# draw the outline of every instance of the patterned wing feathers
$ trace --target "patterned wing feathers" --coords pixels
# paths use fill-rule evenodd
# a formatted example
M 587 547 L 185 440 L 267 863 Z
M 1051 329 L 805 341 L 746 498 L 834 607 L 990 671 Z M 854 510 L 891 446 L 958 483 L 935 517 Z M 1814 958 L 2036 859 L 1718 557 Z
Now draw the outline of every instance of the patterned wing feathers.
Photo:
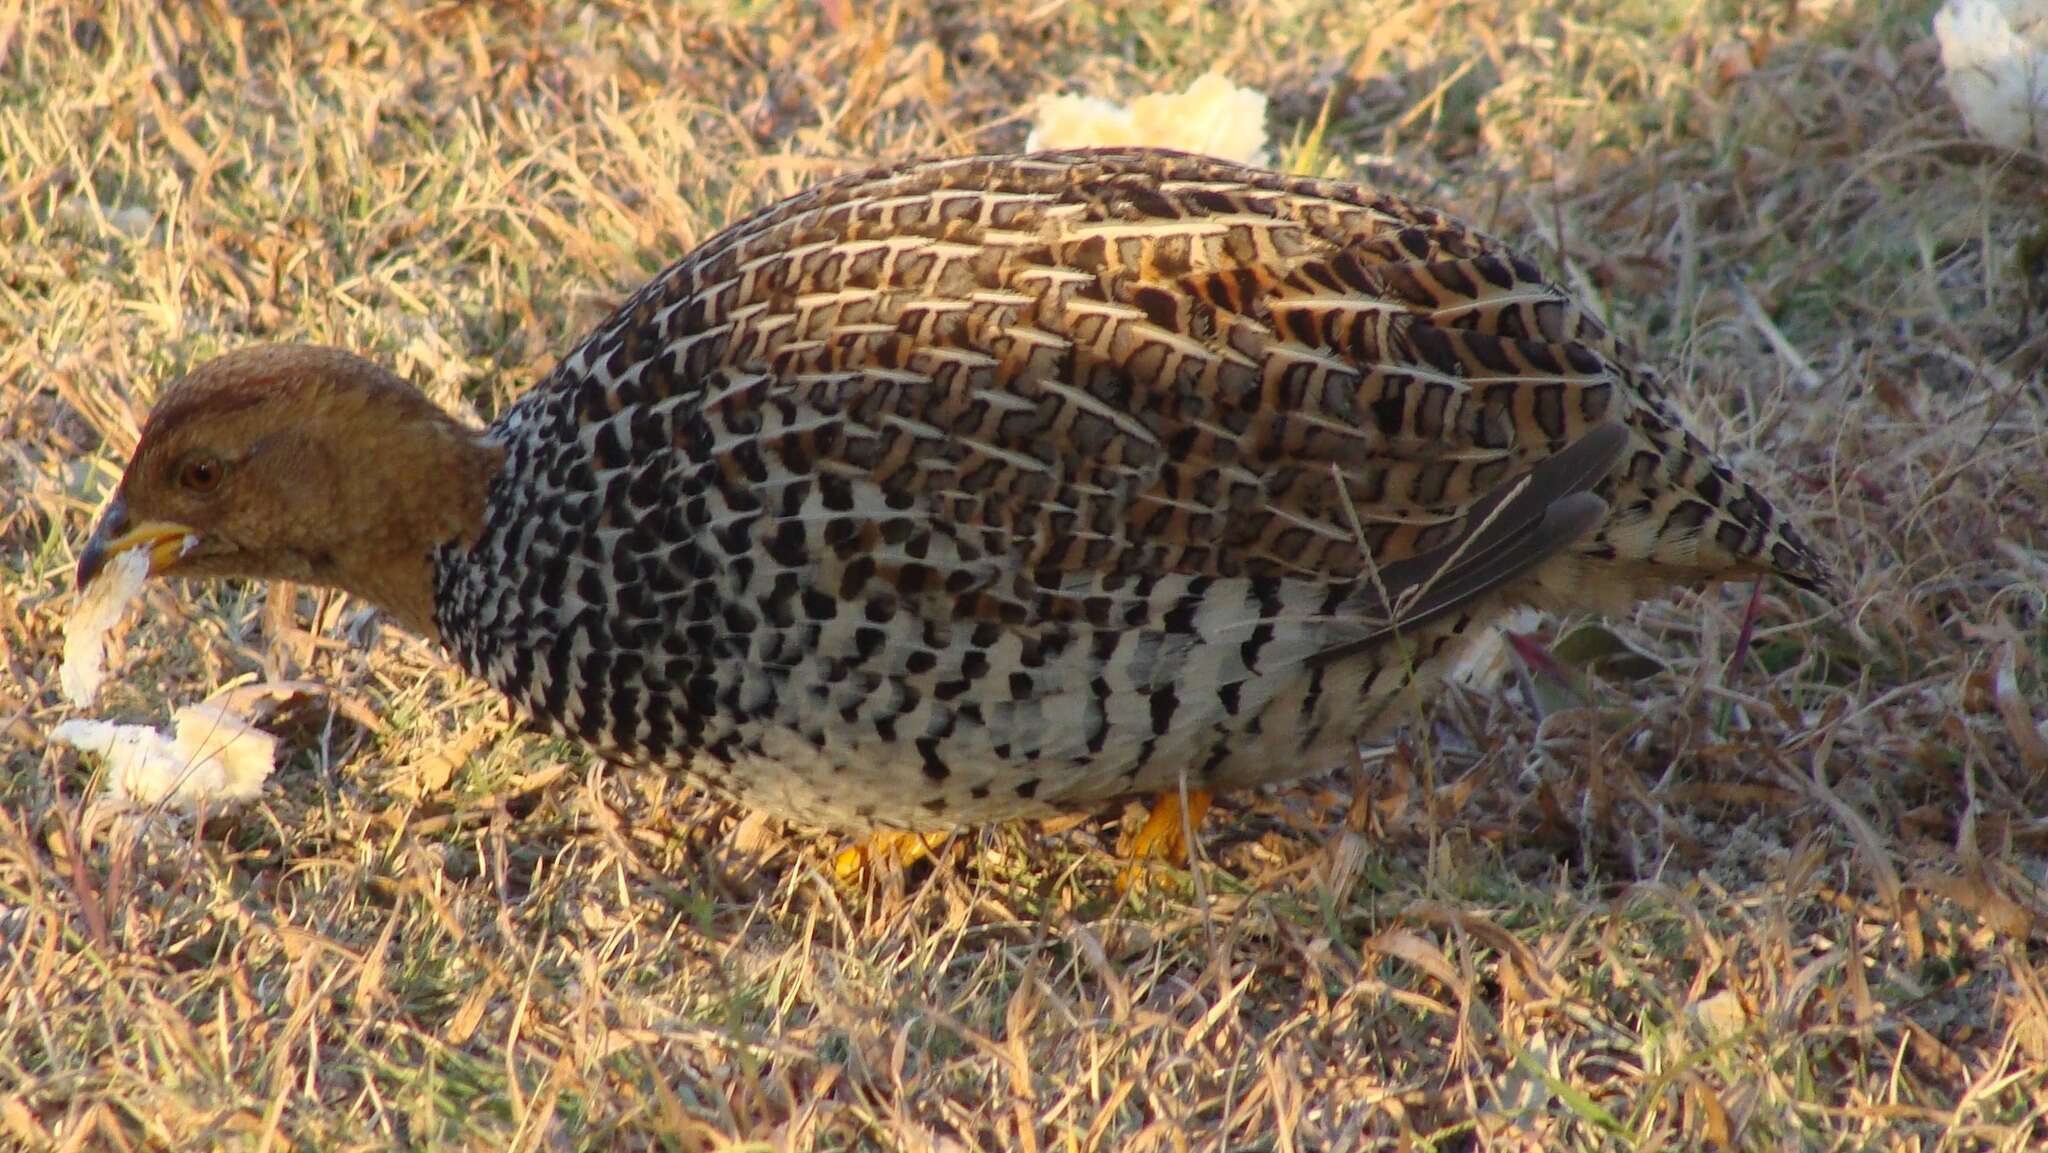
M 1587 538 L 1588 555 L 1700 571 L 1748 559 L 1801 572 L 1817 564 L 1755 493 L 1732 511 L 1710 502 L 1720 464 L 1686 433 L 1654 380 L 1588 311 L 1497 242 L 1430 210 L 1346 184 L 1291 178 L 1163 152 L 1106 152 L 939 161 L 827 184 L 738 226 L 660 279 L 630 313 L 661 318 L 673 368 L 746 383 L 717 392 L 718 453 L 783 458 L 790 470 L 833 470 L 875 486 L 894 517 L 928 520 L 974 557 L 1033 574 L 1271 576 L 1337 583 L 1440 550 L 1470 531 L 1473 510 L 1503 485 L 1610 422 L 1630 428 L 1629 452 L 1596 494 L 1638 527 Z
M 1593 429 L 1516 480 L 1499 487 L 1473 507 L 1461 537 L 1428 553 L 1392 563 L 1370 577 L 1353 609 L 1360 620 L 1375 622 L 1369 635 L 1318 654 L 1321 661 L 1336 661 L 1376 646 L 1406 630 L 1418 630 L 1523 576 L 1591 531 L 1606 516 L 1607 504 L 1591 491 L 1612 469 L 1628 443 L 1628 431 L 1620 424 L 1606 424 Z

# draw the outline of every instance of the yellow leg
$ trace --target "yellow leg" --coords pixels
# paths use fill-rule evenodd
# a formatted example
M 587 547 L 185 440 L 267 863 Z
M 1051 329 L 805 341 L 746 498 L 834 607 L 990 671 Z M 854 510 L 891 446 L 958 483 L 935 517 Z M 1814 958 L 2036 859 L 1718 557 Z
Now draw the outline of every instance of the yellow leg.
M 951 836 L 945 832 L 920 833 L 893 831 L 881 831 L 839 853 L 833 858 L 833 872 L 840 882 L 854 885 L 877 868 L 890 863 L 899 870 L 931 855 Z
M 1131 862 L 1160 861 L 1178 867 L 1184 867 L 1188 860 L 1193 832 L 1198 829 L 1211 804 L 1212 796 L 1207 791 L 1191 789 L 1186 792 L 1186 806 L 1182 806 L 1182 794 L 1177 791 L 1162 793 L 1157 797 L 1143 826 L 1120 847 L 1120 855 Z

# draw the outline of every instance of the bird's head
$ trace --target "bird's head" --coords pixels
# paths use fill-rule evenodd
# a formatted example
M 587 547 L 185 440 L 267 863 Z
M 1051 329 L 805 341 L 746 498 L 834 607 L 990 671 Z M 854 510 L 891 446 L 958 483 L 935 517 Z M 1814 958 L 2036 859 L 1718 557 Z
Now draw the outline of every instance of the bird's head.
M 262 346 L 232 352 L 201 365 L 163 389 L 114 496 L 81 554 L 76 574 L 80 590 L 89 585 L 112 557 L 132 549 L 149 549 L 151 575 L 283 579 L 338 587 L 378 603 L 413 628 L 433 636 L 431 554 L 442 543 L 471 540 L 480 529 L 485 493 L 502 454 L 395 375 L 349 352 L 310 346 Z

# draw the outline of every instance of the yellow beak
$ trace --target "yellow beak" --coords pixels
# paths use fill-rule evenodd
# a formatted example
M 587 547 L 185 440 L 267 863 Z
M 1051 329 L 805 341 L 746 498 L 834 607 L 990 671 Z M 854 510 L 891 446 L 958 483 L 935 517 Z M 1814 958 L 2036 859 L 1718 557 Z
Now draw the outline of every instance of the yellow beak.
M 173 567 L 198 535 L 191 527 L 170 522 L 152 521 L 130 526 L 124 498 L 117 497 L 106 509 L 80 556 L 76 572 L 76 587 L 81 590 L 87 587 L 111 559 L 132 549 L 148 547 L 150 559 L 149 575 L 158 575 Z

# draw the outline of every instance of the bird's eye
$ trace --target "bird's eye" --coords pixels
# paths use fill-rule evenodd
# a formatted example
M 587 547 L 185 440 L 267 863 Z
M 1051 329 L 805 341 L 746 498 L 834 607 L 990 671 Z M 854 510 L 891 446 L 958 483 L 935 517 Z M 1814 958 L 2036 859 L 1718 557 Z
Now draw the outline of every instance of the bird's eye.
M 187 490 L 199 493 L 209 493 L 217 487 L 222 477 L 223 470 L 219 460 L 211 456 L 202 456 L 187 460 L 179 467 L 178 484 Z

